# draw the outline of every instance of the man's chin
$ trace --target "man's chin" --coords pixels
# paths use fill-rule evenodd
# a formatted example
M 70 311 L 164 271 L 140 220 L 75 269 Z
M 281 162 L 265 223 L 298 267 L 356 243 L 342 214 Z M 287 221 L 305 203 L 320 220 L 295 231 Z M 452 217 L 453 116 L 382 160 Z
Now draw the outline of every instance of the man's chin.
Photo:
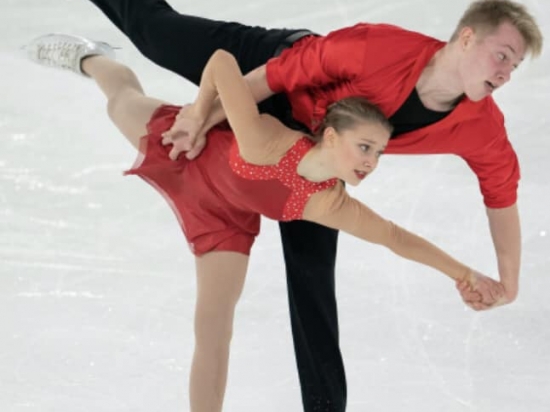
M 491 95 L 491 93 L 465 93 L 466 97 L 470 100 L 474 102 L 478 102 Z

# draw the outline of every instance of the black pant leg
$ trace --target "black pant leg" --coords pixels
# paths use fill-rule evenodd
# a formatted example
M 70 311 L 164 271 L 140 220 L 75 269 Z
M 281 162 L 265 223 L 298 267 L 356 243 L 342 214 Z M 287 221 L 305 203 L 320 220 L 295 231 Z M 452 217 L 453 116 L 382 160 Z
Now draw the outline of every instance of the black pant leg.
M 339 346 L 339 337 L 334 274 L 338 232 L 332 229 L 306 221 L 280 222 L 287 273 L 287 282 L 291 320 L 296 357 L 302 391 L 304 410 L 310 412 L 344 412 L 346 407 L 347 391 L 345 372 Z
M 345 410 L 346 398 L 346 384 L 343 364 L 338 343 L 338 326 L 334 282 L 334 265 L 336 254 L 337 232 L 309 222 L 297 221 L 280 224 L 287 274 L 288 294 L 294 343 L 305 412 L 341 412 Z M 232 53 L 245 73 L 266 62 L 295 30 L 279 29 L 267 29 L 211 20 L 177 13 L 164 0 L 90 0 L 124 33 L 145 56 L 160 66 L 170 70 L 198 85 L 205 64 L 216 49 L 222 48 Z M 294 126 L 288 116 L 290 112 L 286 97 L 278 95 L 264 103 L 260 110 L 270 113 L 287 124 Z
M 182 14 L 175 11 L 164 0 L 91 0 L 133 43 L 142 54 L 157 64 L 182 76 L 195 84 L 199 83 L 203 68 L 214 51 L 218 49 L 225 49 L 234 55 L 244 74 L 263 64 L 275 53 L 278 46 L 291 34 L 299 30 L 279 29 L 268 29 L 257 26 L 249 26 L 238 23 L 219 21 Z

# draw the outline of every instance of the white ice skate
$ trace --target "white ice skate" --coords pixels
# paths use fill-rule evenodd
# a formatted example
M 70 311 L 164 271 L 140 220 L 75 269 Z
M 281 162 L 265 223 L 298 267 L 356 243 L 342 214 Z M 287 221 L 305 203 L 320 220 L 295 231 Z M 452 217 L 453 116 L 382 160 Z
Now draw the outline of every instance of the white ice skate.
M 93 41 L 82 37 L 63 34 L 53 33 L 38 37 L 31 41 L 25 48 L 27 56 L 33 61 L 42 65 L 70 70 L 78 74 L 88 77 L 81 69 L 81 61 L 86 57 L 96 55 L 103 55 L 115 59 L 115 54 L 114 49 L 108 43 Z

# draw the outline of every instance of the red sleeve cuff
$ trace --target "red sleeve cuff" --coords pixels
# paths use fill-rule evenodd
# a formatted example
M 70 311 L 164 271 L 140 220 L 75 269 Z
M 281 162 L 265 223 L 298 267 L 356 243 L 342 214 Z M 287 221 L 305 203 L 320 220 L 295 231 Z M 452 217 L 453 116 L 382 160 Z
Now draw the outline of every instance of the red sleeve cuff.
M 275 93 L 279 93 L 284 91 L 284 85 L 281 80 L 280 71 L 279 58 L 271 58 L 266 64 L 266 77 L 269 88 Z

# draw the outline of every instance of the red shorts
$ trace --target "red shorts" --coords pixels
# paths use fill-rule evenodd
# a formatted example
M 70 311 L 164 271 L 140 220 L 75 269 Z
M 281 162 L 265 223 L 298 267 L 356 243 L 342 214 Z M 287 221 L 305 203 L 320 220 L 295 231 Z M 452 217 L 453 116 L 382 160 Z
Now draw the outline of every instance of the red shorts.
M 231 173 L 228 163 L 228 155 L 231 144 L 231 134 L 210 135 L 207 145 L 199 157 L 189 162 L 183 155 L 175 161 L 170 160 L 168 156 L 171 146 L 163 146 L 161 134 L 171 127 L 180 108 L 175 106 L 160 106 L 155 112 L 147 125 L 148 134 L 142 138 L 139 156 L 134 165 L 126 174 L 136 174 L 153 186 L 167 201 L 175 213 L 193 254 L 199 256 L 210 251 L 230 251 L 243 253 L 248 255 L 260 226 L 260 214 L 237 208 L 226 201 L 221 193 L 211 184 L 213 172 Z

